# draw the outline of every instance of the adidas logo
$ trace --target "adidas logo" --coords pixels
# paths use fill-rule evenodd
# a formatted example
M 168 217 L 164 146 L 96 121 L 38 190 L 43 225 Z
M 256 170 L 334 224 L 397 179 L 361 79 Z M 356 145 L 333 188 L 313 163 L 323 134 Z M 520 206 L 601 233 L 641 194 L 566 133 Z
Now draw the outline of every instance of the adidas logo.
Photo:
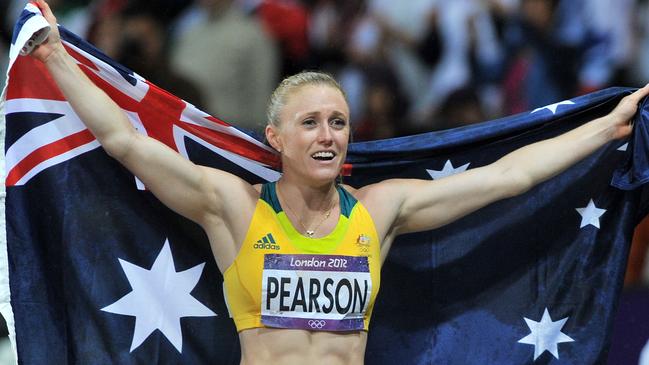
M 271 233 L 268 233 L 254 244 L 253 247 L 255 249 L 264 249 L 279 250 L 280 246 L 276 243 Z

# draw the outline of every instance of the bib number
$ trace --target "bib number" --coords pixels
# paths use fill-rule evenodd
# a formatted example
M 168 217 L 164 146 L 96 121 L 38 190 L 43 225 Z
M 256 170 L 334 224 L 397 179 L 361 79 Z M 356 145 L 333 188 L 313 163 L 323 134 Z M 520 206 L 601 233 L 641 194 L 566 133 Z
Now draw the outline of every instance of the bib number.
M 262 300 L 261 305 L 262 323 L 268 327 L 291 328 L 312 330 L 343 331 L 362 330 L 364 326 L 363 319 L 371 297 L 371 279 L 367 257 L 361 257 L 334 255 L 310 255 L 306 254 L 292 255 L 266 254 L 264 262 L 264 269 L 262 277 Z

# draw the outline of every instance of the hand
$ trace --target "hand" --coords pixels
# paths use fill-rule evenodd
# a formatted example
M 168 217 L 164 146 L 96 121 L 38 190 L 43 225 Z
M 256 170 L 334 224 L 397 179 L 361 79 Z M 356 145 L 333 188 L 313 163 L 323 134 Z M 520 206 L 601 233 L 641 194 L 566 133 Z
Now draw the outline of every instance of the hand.
M 609 115 L 607 116 L 613 124 L 612 126 L 613 130 L 612 135 L 613 139 L 620 139 L 626 137 L 631 133 L 632 129 L 631 119 L 637 111 L 639 102 L 649 94 L 649 83 L 642 88 L 623 98 Z
M 41 10 L 45 19 L 49 22 L 51 29 L 47 38 L 39 45 L 34 48 L 30 55 L 35 58 L 45 63 L 52 53 L 58 50 L 64 50 L 63 46 L 61 42 L 56 20 L 48 4 L 43 0 L 36 0 L 36 4 Z

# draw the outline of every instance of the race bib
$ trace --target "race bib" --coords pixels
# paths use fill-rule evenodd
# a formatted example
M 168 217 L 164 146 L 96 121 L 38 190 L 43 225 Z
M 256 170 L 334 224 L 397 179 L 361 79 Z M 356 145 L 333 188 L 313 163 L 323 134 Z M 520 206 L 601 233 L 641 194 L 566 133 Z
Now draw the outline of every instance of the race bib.
M 364 328 L 363 318 L 371 299 L 372 284 L 367 257 L 299 254 L 289 255 L 265 254 L 262 281 L 261 319 L 263 324 L 270 327 L 334 331 L 347 331 L 360 330 Z

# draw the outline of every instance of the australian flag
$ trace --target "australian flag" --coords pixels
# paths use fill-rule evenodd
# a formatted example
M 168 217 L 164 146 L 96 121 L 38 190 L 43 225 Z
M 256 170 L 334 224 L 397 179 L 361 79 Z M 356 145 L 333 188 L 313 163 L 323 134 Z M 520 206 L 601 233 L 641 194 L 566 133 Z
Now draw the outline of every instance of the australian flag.
M 223 299 L 222 278 L 214 262 L 206 236 L 198 226 L 165 208 L 135 177 L 106 154 L 78 118 L 40 63 L 18 54 L 45 25 L 36 6 L 27 5 L 15 29 L 7 85 L 3 95 L 5 169 L 4 238 L 0 244 L 0 311 L 7 320 L 20 364 L 239 364 L 239 341 Z M 643 103 L 636 117 L 634 134 L 629 140 L 610 143 L 570 169 L 520 196 L 497 202 L 444 227 L 398 238 L 383 269 L 381 290 L 370 327 L 366 358 L 367 364 L 597 364 L 606 362 L 612 324 L 622 283 L 633 228 L 647 212 L 649 198 L 644 183 L 649 180 L 649 107 Z M 356 187 L 390 178 L 436 179 L 488 164 L 519 147 L 558 135 L 609 112 L 630 89 L 614 88 L 564 101 L 521 114 L 468 127 L 401 138 L 351 144 L 344 182 Z M 138 131 L 158 139 L 192 161 L 231 172 L 254 183 L 278 179 L 278 158 L 270 148 L 230 125 L 203 112 L 115 62 L 78 37 L 59 26 L 64 45 L 83 71 L 119 104 Z

